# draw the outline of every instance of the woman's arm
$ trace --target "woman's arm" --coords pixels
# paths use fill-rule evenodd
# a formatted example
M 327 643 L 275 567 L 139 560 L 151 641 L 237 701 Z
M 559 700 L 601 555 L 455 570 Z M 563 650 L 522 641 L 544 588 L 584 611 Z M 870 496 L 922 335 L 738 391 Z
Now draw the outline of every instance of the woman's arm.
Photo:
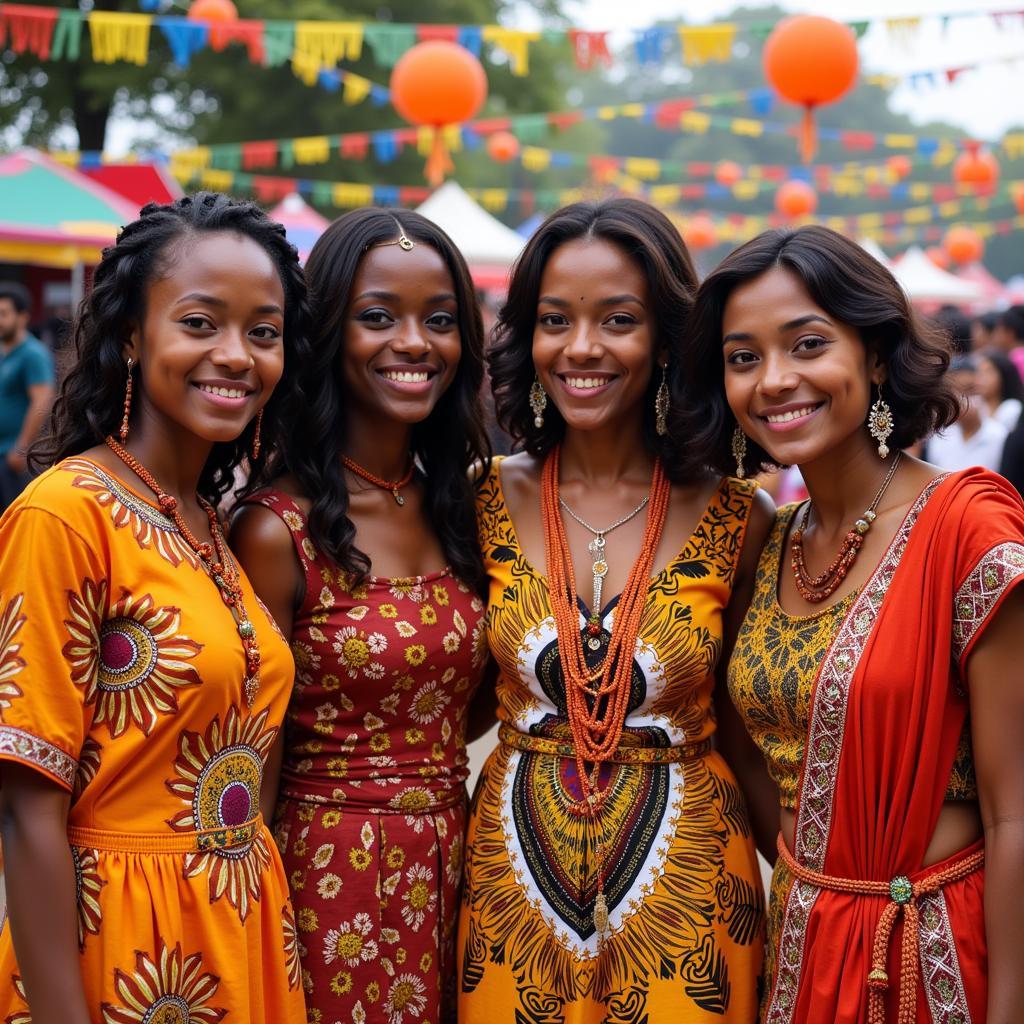
M 1018 587 L 1008 596 L 970 654 L 966 672 L 970 701 L 974 758 L 985 839 L 985 903 L 984 922 L 988 953 L 988 995 L 987 1024 L 1017 1024 L 1024 1019 L 1024 973 L 1021 969 L 1021 951 L 1024 947 L 1024 810 L 1024 678 L 1020 663 L 1020 638 L 1024 633 L 1024 591 Z
M 287 525 L 270 510 L 258 505 L 243 505 L 234 516 L 230 536 L 230 546 L 246 573 L 252 585 L 286 638 L 290 641 L 293 627 L 295 610 L 300 602 L 304 580 Z M 271 823 L 278 792 L 284 745 L 284 730 L 283 726 L 265 763 L 260 801 L 261 811 L 266 822 Z
M 494 658 L 490 657 L 484 671 L 483 676 L 470 704 L 467 721 L 466 740 L 467 744 L 484 736 L 497 722 L 497 712 L 498 703 L 496 691 L 496 684 L 498 676 L 498 667 Z
M 0 788 L 0 824 L 5 864 L 5 883 L 9 924 L 18 965 L 34 1024 L 90 1024 L 91 1017 L 87 1007 L 81 976 L 77 931 L 77 900 L 75 870 L 67 835 L 67 819 L 71 796 L 34 770 L 9 761 L 3 765 L 3 779 Z
M 724 617 L 724 635 L 722 655 L 718 663 L 715 705 L 717 723 L 716 744 L 734 772 L 746 798 L 757 848 L 771 865 L 776 860 L 776 840 L 779 830 L 779 797 L 777 789 L 768 774 L 763 756 L 750 737 L 728 694 L 726 676 L 735 640 L 753 594 L 755 576 L 761 552 L 773 523 L 775 507 L 769 496 L 760 489 L 755 495 L 731 598 Z

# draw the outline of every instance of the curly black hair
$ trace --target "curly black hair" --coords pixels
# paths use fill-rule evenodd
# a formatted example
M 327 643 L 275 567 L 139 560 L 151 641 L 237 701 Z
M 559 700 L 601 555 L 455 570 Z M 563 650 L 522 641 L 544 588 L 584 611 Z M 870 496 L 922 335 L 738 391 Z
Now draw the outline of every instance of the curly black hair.
M 690 256 L 678 231 L 663 213 L 645 202 L 627 198 L 615 198 L 598 202 L 576 202 L 553 213 L 531 237 L 513 270 L 506 302 L 500 311 L 488 362 L 498 422 L 517 444 L 536 456 L 543 456 L 563 438 L 566 423 L 551 402 L 538 428 L 529 404 L 529 390 L 536 377 L 532 351 L 541 281 L 548 260 L 557 248 L 576 239 L 602 239 L 614 244 L 639 265 L 648 283 L 654 328 L 654 351 L 668 353 L 667 378 L 671 394 L 678 389 L 678 379 L 687 371 L 682 356 L 682 333 L 692 306 L 697 280 Z M 661 437 L 656 433 L 654 400 L 661 376 L 653 372 L 643 406 L 645 442 L 651 454 L 663 456 L 667 471 L 680 460 L 667 458 L 673 445 L 671 436 Z
M 668 433 L 687 442 L 673 448 L 681 460 L 677 472 L 693 472 L 702 465 L 723 473 L 735 472 L 730 442 L 737 423 L 725 399 L 722 324 L 727 301 L 736 288 L 779 266 L 798 277 L 815 303 L 837 321 L 856 329 L 865 345 L 879 357 L 887 372 L 880 393 L 891 408 L 895 427 L 888 445 L 902 449 L 953 423 L 960 415 L 960 404 L 945 375 L 950 362 L 950 342 L 945 334 L 918 317 L 893 274 L 859 245 L 830 229 L 815 225 L 793 229 L 777 229 L 764 232 L 730 253 L 700 285 L 686 334 L 685 347 L 687 371 L 678 394 L 673 392 Z M 748 465 L 771 467 L 777 464 L 766 451 L 747 438 Z
M 309 523 L 312 538 L 328 557 L 359 581 L 371 571 L 371 559 L 356 546 L 356 530 L 348 515 L 349 495 L 339 453 L 344 450 L 347 434 L 345 386 L 342 369 L 342 353 L 351 291 L 362 260 L 369 248 L 395 239 L 400 233 L 437 251 L 451 274 L 456 300 L 461 356 L 454 379 L 429 416 L 412 431 L 412 454 L 424 485 L 428 518 L 454 575 L 483 594 L 487 579 L 476 539 L 474 465 L 489 465 L 490 445 L 485 429 L 480 393 L 484 374 L 482 321 L 468 267 L 452 240 L 435 224 L 414 212 L 397 209 L 367 208 L 348 213 L 332 223 L 312 248 L 306 268 L 315 321 L 312 354 L 302 369 L 302 389 L 307 401 L 299 416 L 289 424 L 278 453 L 254 478 L 250 489 L 256 489 L 290 471 L 312 501 Z
M 191 235 L 227 231 L 246 236 L 261 246 L 277 267 L 285 295 L 284 337 L 285 365 L 283 376 L 264 408 L 261 437 L 266 450 L 274 446 L 286 423 L 290 423 L 303 402 L 296 389 L 297 370 L 308 359 L 310 318 L 305 283 L 296 249 L 287 241 L 284 227 L 270 220 L 256 203 L 238 201 L 219 193 L 201 192 L 168 204 L 149 203 L 141 209 L 139 218 L 122 229 L 114 245 L 105 249 L 94 275 L 92 289 L 80 305 L 73 329 L 76 358 L 64 381 L 53 410 L 49 432 L 32 448 L 31 459 L 36 467 L 47 466 L 95 446 L 117 431 L 123 412 L 123 402 L 127 378 L 123 347 L 133 328 L 144 319 L 148 283 L 166 273 L 176 244 Z M 234 471 L 251 449 L 255 420 L 235 441 L 215 444 L 199 481 L 199 494 L 216 505 L 234 484 Z

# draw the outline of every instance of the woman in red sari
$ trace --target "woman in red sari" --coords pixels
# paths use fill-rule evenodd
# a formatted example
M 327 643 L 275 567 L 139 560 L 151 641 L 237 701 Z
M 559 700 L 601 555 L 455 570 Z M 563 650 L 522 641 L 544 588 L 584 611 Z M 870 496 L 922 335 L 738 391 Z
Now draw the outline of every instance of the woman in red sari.
M 751 472 L 765 464 L 798 465 L 808 488 L 809 502 L 781 509 L 761 560 L 757 590 L 735 646 L 729 677 L 730 693 L 779 790 L 773 806 L 750 758 L 746 774 L 763 835 L 781 817 L 770 917 L 771 974 L 761 1014 L 765 1022 L 1004 1024 L 1024 1020 L 1024 889 L 1024 684 L 1017 654 L 1024 616 L 1024 512 L 1020 499 L 1001 477 L 978 468 L 948 475 L 900 451 L 956 417 L 956 407 L 944 382 L 947 349 L 921 329 L 892 275 L 856 245 L 824 228 L 767 232 L 735 251 L 703 282 L 691 322 L 692 399 L 674 426 L 692 432 L 694 459 Z

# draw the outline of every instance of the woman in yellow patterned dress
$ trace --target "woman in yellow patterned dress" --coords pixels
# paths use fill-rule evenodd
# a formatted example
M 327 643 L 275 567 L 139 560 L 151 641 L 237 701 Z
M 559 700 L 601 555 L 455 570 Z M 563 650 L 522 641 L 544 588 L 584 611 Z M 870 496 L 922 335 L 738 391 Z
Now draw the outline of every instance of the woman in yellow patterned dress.
M 295 251 L 259 208 L 208 193 L 167 206 L 148 205 L 105 254 L 76 327 L 77 364 L 70 372 L 57 407 L 50 455 L 57 464 L 31 484 L 0 521 L 0 802 L 9 916 L 0 933 L 0 1019 L 10 1024 L 137 1024 L 160 1021 L 301 1023 L 305 1021 L 294 926 L 282 864 L 259 811 L 262 768 L 283 720 L 294 669 L 287 646 L 227 550 L 213 508 L 261 428 L 271 442 L 288 410 L 291 368 L 302 360 L 306 326 L 305 290 Z
M 715 744 L 714 692 L 732 594 L 748 587 L 770 515 L 769 504 L 748 481 L 683 474 L 680 446 L 664 433 L 665 406 L 685 369 L 679 362 L 678 334 L 690 307 L 695 278 L 683 244 L 666 218 L 645 203 L 617 200 L 571 206 L 550 217 L 529 243 L 513 276 L 490 365 L 502 425 L 527 449 L 494 465 L 483 481 L 477 512 L 489 581 L 488 639 L 499 668 L 500 744 L 487 762 L 474 797 L 459 931 L 460 1021 L 529 1024 L 649 1024 L 755 1020 L 763 944 L 763 896 L 743 797 Z M 592 673 L 614 657 L 621 730 L 603 754 L 583 756 L 584 731 L 606 716 L 607 701 L 585 686 L 582 717 L 564 652 L 578 644 Z M 567 606 L 552 574 L 569 560 L 580 591 Z M 551 541 L 560 528 L 568 546 L 560 552 Z

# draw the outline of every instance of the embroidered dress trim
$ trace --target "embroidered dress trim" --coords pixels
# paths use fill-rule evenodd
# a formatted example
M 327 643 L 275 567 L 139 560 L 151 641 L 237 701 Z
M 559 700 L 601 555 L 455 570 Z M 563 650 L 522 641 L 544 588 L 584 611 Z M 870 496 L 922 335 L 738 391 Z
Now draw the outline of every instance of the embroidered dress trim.
M 946 477 L 945 473 L 929 482 L 910 509 L 880 563 L 850 609 L 822 663 L 815 685 L 795 833 L 795 860 L 818 872 L 823 870 L 831 826 L 835 785 L 840 763 L 850 685 L 889 586 L 921 510 Z M 779 940 L 775 984 L 766 1015 L 766 1024 L 791 1024 L 799 990 L 806 928 L 814 900 L 804 893 L 798 893 L 801 883 L 795 882 L 787 904 Z
M 941 892 L 921 897 L 919 908 L 919 945 L 923 984 L 930 1010 L 932 1024 L 971 1024 L 972 1019 L 966 997 L 961 971 L 944 896 Z
M 7 756 L 27 763 L 44 771 L 65 785 L 69 791 L 73 788 L 77 766 L 77 761 L 57 747 L 21 729 L 7 725 L 0 725 L 0 757 Z
M 953 659 L 958 662 L 987 618 L 1011 585 L 1024 571 L 1024 545 L 1008 542 L 996 546 L 986 553 L 967 577 L 957 592 L 954 603 L 953 638 Z

